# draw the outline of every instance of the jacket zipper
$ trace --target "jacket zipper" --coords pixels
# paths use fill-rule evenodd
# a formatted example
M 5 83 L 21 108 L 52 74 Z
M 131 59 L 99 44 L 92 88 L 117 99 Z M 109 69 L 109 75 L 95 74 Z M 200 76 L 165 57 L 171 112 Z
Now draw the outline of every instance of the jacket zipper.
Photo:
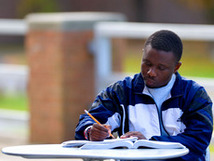
M 162 115 L 162 111 L 160 106 L 160 112 L 159 110 L 156 103 L 153 98 L 149 95 L 140 93 L 134 93 L 137 94 L 142 95 L 146 95 L 152 99 L 154 103 L 158 114 L 159 122 L 160 133 L 162 137 L 163 131 L 164 129 L 164 131 L 167 135 L 168 137 L 169 135 L 165 128 L 163 124 Z M 172 97 L 168 99 L 163 102 L 162 104 L 166 101 L 172 98 Z
M 123 104 L 119 105 L 121 106 L 123 112 L 122 123 L 122 135 L 126 133 L 124 133 L 125 125 L 125 116 L 126 118 L 125 112 L 125 108 Z
M 160 106 L 160 111 L 158 108 L 156 103 L 155 102 L 156 109 L 158 113 L 159 121 L 160 130 L 161 136 L 164 136 L 166 133 L 166 136 L 170 136 L 169 135 L 164 126 L 162 116 L 162 109 Z

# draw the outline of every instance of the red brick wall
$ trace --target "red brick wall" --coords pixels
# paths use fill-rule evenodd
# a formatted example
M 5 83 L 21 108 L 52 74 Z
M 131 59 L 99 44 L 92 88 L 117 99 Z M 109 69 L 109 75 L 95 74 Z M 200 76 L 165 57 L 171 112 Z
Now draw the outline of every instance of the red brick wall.
M 29 93 L 29 98 L 31 117 L 30 128 L 31 126 L 30 135 L 30 142 L 51 143 L 59 143 L 64 140 L 70 139 L 74 139 L 74 130 L 79 118 L 80 113 L 83 113 L 83 109 L 87 108 L 94 99 L 94 65 L 93 56 L 88 53 L 87 45 L 92 38 L 92 33 L 88 31 L 82 32 L 68 32 L 32 31 L 28 33 L 26 41 L 28 59 L 30 68 Z

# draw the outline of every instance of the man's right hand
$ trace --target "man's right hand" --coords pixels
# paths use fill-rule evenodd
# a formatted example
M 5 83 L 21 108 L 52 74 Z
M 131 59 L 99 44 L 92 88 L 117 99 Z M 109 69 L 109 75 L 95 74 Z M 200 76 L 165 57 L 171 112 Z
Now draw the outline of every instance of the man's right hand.
M 108 137 L 109 137 L 109 135 L 111 131 L 110 129 L 111 129 L 109 125 L 100 125 L 96 123 L 91 127 L 89 134 L 89 139 L 92 141 L 102 141 Z

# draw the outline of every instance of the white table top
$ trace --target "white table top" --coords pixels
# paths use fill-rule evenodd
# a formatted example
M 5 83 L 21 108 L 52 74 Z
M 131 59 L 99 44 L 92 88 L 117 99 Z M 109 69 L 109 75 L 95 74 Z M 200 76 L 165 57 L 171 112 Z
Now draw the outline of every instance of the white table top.
M 2 149 L 2 153 L 9 155 L 22 156 L 20 157 L 29 158 L 42 158 L 40 159 L 49 158 L 86 158 L 113 159 L 135 160 L 159 159 L 166 159 L 179 157 L 187 154 L 190 151 L 186 148 L 182 149 L 107 149 L 103 150 L 99 149 L 94 149 L 86 150 L 75 148 L 65 148 L 63 147 L 59 144 L 39 144 L 37 145 L 27 145 L 8 147 Z

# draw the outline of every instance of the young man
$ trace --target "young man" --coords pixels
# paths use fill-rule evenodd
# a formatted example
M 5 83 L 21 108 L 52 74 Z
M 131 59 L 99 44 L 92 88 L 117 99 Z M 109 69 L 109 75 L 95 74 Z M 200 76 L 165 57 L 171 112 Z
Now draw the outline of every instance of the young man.
M 132 78 L 128 77 L 111 85 L 97 96 L 89 112 L 105 126 L 101 126 L 95 123 L 90 117 L 85 114 L 80 116 L 80 121 L 76 128 L 76 139 L 102 140 L 109 137 L 109 131 L 116 132 L 122 138 L 136 136 L 140 139 L 156 140 L 163 141 L 179 142 L 188 148 L 190 153 L 177 160 L 205 160 L 206 150 L 210 142 L 213 128 L 212 103 L 204 88 L 199 85 L 195 82 L 181 77 L 177 71 L 181 65 L 180 61 L 183 49 L 181 40 L 175 33 L 165 30 L 161 30 L 150 36 L 145 43 L 143 51 L 143 56 L 141 66 L 141 73 L 137 74 Z

